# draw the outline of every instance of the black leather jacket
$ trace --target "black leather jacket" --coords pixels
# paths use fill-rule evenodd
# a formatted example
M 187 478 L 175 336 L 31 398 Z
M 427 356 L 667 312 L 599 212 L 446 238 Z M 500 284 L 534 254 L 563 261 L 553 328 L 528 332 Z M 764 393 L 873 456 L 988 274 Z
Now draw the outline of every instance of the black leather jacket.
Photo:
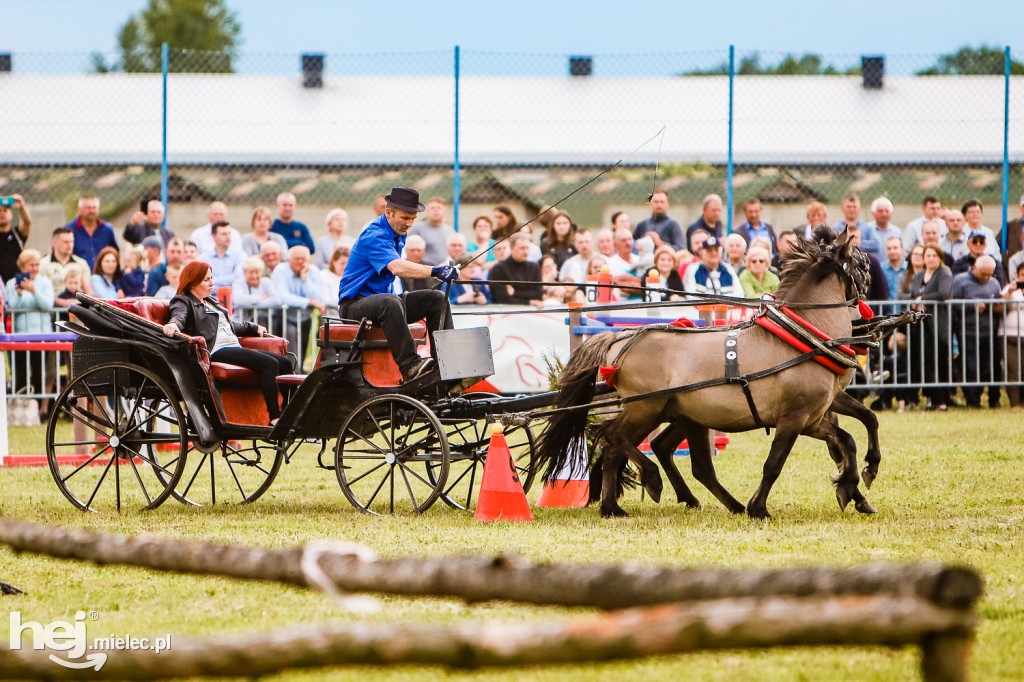
M 212 351 L 218 331 L 218 315 L 207 310 L 204 302 L 191 294 L 186 293 L 175 296 L 169 303 L 169 316 L 168 323 L 174 322 L 183 333 L 194 336 L 201 336 L 205 339 L 208 349 Z M 241 337 L 250 337 L 259 335 L 257 323 L 232 320 L 227 310 L 221 306 L 215 298 L 208 297 L 205 302 L 220 310 L 228 319 L 236 336 Z

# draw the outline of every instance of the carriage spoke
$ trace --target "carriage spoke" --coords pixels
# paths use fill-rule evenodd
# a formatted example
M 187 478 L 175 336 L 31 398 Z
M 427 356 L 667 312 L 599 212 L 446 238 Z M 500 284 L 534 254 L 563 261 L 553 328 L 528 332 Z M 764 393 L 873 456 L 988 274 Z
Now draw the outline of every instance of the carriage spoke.
M 381 463 L 367 471 L 354 478 L 348 480 L 348 484 L 352 485 L 381 468 L 382 466 L 387 466 L 386 462 L 381 462 Z
M 386 472 L 384 476 L 380 481 L 371 497 L 366 501 L 365 507 L 369 508 L 384 485 L 393 474 L 393 469 L 388 468 L 390 470 Z
M 400 468 L 406 488 L 411 499 L 413 504 L 413 507 L 416 508 L 419 506 L 414 492 L 408 478 L 407 471 L 408 467 L 404 464 L 400 464 Z
M 399 461 L 399 465 L 403 468 L 403 472 L 406 471 L 417 479 L 422 483 L 432 488 L 434 484 L 422 476 L 410 467 L 405 463 Z
M 64 483 L 73 476 L 95 460 L 106 451 L 110 450 L 109 443 L 106 443 L 105 447 L 100 450 L 91 456 L 88 460 L 77 467 L 61 479 Z
M 133 458 L 128 458 L 128 461 L 131 466 L 133 472 L 146 500 L 148 505 L 152 505 L 152 500 L 138 470 Z
M 92 503 L 113 463 L 116 459 L 116 452 L 115 455 L 110 458 L 107 463 L 102 474 L 96 484 L 95 488 L 85 504 L 85 508 L 91 508 Z

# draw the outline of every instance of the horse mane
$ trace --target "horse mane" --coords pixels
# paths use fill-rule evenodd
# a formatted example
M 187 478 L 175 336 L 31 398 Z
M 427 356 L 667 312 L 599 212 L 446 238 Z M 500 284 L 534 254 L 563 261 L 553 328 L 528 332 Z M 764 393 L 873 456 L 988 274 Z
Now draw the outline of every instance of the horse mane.
M 858 295 L 862 295 L 868 291 L 870 280 L 870 264 L 868 258 L 861 250 L 837 233 L 833 228 L 820 224 L 814 230 L 811 241 L 799 240 L 783 263 L 779 286 L 775 292 L 776 297 L 784 300 L 804 278 L 811 277 L 814 283 L 820 282 L 832 274 L 836 274 L 851 281 Z

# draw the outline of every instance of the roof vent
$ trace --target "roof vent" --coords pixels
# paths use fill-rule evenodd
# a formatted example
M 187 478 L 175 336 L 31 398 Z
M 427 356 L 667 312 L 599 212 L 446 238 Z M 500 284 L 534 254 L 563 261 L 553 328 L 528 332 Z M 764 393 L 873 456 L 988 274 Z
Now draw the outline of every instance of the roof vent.
M 883 88 L 885 59 L 884 56 L 862 56 L 862 84 L 864 89 L 879 89 Z
M 301 58 L 303 75 L 303 88 L 321 88 L 323 83 L 322 78 L 324 63 L 324 54 L 303 54 Z
M 570 76 L 576 77 L 579 76 L 588 76 L 592 75 L 592 57 L 588 56 L 571 56 L 569 59 L 569 66 Z

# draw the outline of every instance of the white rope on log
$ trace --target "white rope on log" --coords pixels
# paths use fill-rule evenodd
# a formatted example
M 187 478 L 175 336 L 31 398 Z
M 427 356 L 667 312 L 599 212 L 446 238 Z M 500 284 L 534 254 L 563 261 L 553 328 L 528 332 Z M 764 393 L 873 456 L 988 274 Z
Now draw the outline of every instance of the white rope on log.
M 375 562 L 378 558 L 373 551 L 364 545 L 352 542 L 323 540 L 307 543 L 303 548 L 300 565 L 308 584 L 319 589 L 329 596 L 339 608 L 356 614 L 371 614 L 380 611 L 380 602 L 366 595 L 352 596 L 342 592 L 334 581 L 324 571 L 319 559 L 326 554 L 354 558 L 363 564 Z

